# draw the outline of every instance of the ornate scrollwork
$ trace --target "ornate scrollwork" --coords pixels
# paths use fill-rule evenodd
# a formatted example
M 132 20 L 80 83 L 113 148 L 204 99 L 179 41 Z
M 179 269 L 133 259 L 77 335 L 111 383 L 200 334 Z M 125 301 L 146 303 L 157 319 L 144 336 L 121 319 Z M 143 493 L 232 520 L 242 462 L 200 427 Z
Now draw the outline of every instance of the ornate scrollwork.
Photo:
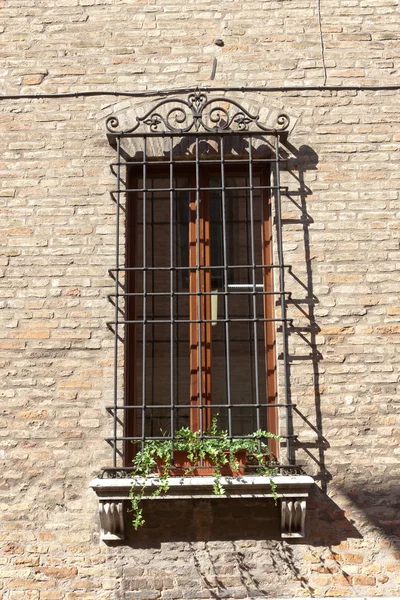
M 226 97 L 208 98 L 204 92 L 198 90 L 188 95 L 186 100 L 179 98 L 169 98 L 159 101 L 142 117 L 136 117 L 136 123 L 129 129 L 120 129 L 118 117 L 110 116 L 106 122 L 106 127 L 109 133 L 116 135 L 126 135 L 150 133 L 159 134 L 174 134 L 181 135 L 193 132 L 208 133 L 243 132 L 274 133 L 287 130 L 290 122 L 289 116 L 284 113 L 278 115 L 275 127 L 268 127 L 261 123 L 259 115 L 251 113 L 236 101 Z

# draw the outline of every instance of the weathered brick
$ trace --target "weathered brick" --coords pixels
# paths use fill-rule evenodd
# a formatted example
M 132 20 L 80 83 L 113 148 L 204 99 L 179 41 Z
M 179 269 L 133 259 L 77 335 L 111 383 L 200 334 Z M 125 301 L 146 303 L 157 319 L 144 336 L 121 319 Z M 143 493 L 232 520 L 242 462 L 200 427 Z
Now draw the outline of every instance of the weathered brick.
M 359 575 L 353 577 L 353 583 L 354 585 L 365 586 L 374 586 L 376 582 L 376 581 L 375 577 L 369 576 Z
M 71 578 L 77 575 L 77 567 L 47 567 L 43 566 L 35 569 L 35 572 L 42 574 L 48 577 L 53 577 L 57 579 L 67 578 Z
M 309 90 L 241 93 L 240 86 L 322 85 L 326 74 L 328 84 L 399 84 L 398 71 L 398 0 L 323 2 L 319 20 L 314 3 L 222 0 L 218 3 L 168 0 L 117 3 L 112 0 L 15 0 L 3 3 L 0 31 L 1 81 L 0 220 L 0 356 L 1 376 L 0 457 L 3 467 L 0 488 L 0 598 L 7 600 L 104 600 L 210 598 L 396 596 L 400 581 L 393 551 L 399 525 L 394 506 L 398 492 L 395 481 L 399 473 L 398 420 L 393 407 L 398 398 L 400 313 L 399 302 L 399 94 L 397 90 Z M 296 440 L 296 456 L 305 472 L 316 475 L 317 487 L 309 503 L 306 541 L 279 540 L 279 511 L 254 498 L 245 504 L 219 500 L 205 508 L 186 501 L 150 504 L 146 529 L 130 535 L 125 547 L 98 543 L 97 502 L 86 484 L 112 457 L 102 438 L 109 436 L 113 425 L 104 407 L 112 404 L 114 341 L 105 324 L 114 318 L 114 308 L 106 300 L 114 285 L 106 270 L 115 265 L 115 204 L 109 196 L 116 180 L 108 165 L 117 158 L 104 133 L 104 120 L 112 113 L 134 125 L 138 107 L 143 113 L 160 98 L 86 97 L 7 100 L 6 93 L 75 92 L 90 89 L 144 91 L 196 86 L 237 87 L 229 95 L 265 113 L 287 112 L 295 125 L 282 145 L 289 162 L 282 165 L 281 179 L 290 196 L 282 194 L 284 263 L 288 297 L 290 384 Z M 278 373 L 282 376 L 282 347 L 278 347 Z M 217 61 L 214 81 L 210 79 L 214 57 Z M 246 356 L 247 348 L 237 348 L 238 358 Z M 220 36 L 226 45 L 214 46 Z

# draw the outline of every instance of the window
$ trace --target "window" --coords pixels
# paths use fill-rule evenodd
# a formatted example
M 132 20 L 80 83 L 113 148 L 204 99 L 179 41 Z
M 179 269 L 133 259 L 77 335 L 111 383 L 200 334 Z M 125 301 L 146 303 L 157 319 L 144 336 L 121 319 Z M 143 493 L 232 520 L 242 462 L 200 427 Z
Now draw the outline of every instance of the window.
M 131 441 L 165 437 L 173 439 L 175 431 L 183 426 L 204 432 L 211 423 L 212 416 L 218 414 L 219 424 L 232 437 L 246 437 L 259 428 L 278 433 L 280 407 L 286 414 L 285 440 L 289 454 L 292 435 L 290 424 L 290 405 L 286 393 L 281 401 L 278 396 L 278 344 L 283 358 L 283 384 L 287 373 L 285 342 L 286 323 L 283 256 L 280 229 L 279 139 L 282 129 L 268 129 L 237 103 L 223 99 L 208 100 L 203 93 L 189 95 L 188 100 L 162 100 L 130 130 L 117 131 L 118 120 L 110 119 L 109 128 L 117 147 L 118 158 L 114 166 L 118 184 L 115 194 L 117 210 L 117 262 L 111 272 L 115 280 L 115 292 L 112 296 L 115 307 L 115 404 L 108 408 L 114 417 L 114 433 L 108 440 L 114 447 L 114 468 L 130 468 L 134 447 Z M 271 451 L 279 459 L 279 443 L 271 439 Z M 123 342 L 124 376 L 120 376 L 121 342 Z M 128 141 L 134 142 L 129 150 L 121 146 Z M 279 118 L 283 128 L 287 123 L 285 115 Z M 212 103 L 224 101 L 224 107 L 217 107 Z M 230 103 L 234 107 L 231 114 L 226 106 Z M 274 219 L 277 233 L 274 240 Z

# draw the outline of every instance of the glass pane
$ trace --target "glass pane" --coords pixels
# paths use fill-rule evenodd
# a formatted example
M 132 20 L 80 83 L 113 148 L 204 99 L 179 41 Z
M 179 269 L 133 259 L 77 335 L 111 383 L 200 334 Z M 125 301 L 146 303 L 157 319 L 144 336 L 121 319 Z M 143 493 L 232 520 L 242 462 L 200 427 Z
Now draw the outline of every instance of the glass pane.
M 264 322 L 255 323 L 254 319 L 264 319 L 263 269 L 256 266 L 264 264 L 262 244 L 263 204 L 260 190 L 254 190 L 251 194 L 249 178 L 245 176 L 227 176 L 225 180 L 226 189 L 224 199 L 221 192 L 212 192 L 210 196 L 211 246 L 211 264 L 224 266 L 224 245 L 227 271 L 225 282 L 224 269 L 213 271 L 212 282 L 213 289 L 222 293 L 216 297 L 218 319 L 212 324 L 212 403 L 232 404 L 232 435 L 244 435 L 266 425 L 265 418 L 250 405 L 266 402 L 266 367 Z M 222 427 L 228 427 L 227 410 L 215 408 L 213 412 L 220 414 L 219 422 Z M 220 187 L 220 177 L 212 176 L 209 187 Z M 260 177 L 253 177 L 253 186 L 261 186 Z M 223 215 L 225 211 L 225 229 L 223 225 Z M 230 385 L 230 392 L 228 395 L 228 377 Z M 224 292 L 229 292 L 226 300 Z
M 169 190 L 171 178 L 162 176 L 146 177 L 147 193 L 139 192 L 130 201 L 135 203 L 135 224 L 131 232 L 137 272 L 130 290 L 137 294 L 130 317 L 143 322 L 135 326 L 135 334 L 129 336 L 135 346 L 134 369 L 135 404 L 145 404 L 146 411 L 136 411 L 136 435 L 141 434 L 143 414 L 145 418 L 145 434 L 149 436 L 170 435 L 172 420 L 174 430 L 190 424 L 189 402 L 192 394 L 191 383 L 199 373 L 190 371 L 197 359 L 193 360 L 198 331 L 207 336 L 207 364 L 204 363 L 205 344 L 202 345 L 202 362 L 212 403 L 223 405 L 212 410 L 220 415 L 219 426 L 228 429 L 228 414 L 231 414 L 232 435 L 246 435 L 259 427 L 267 428 L 266 409 L 254 407 L 267 401 L 265 325 L 266 307 L 264 287 L 267 270 L 262 267 L 269 254 L 263 250 L 264 202 L 262 193 L 254 188 L 261 185 L 261 178 L 254 175 L 252 191 L 247 175 L 226 176 L 224 194 L 219 190 L 204 194 L 203 214 L 206 230 L 209 223 L 209 239 L 202 245 L 200 253 L 206 260 L 211 272 L 200 276 L 203 296 L 198 297 L 198 275 L 189 279 L 197 264 L 190 264 L 189 228 L 191 192 L 181 189 L 190 187 L 189 175 L 175 178 L 172 199 Z M 188 320 L 197 317 L 199 305 L 204 320 L 206 310 L 211 312 L 210 323 L 191 327 Z M 221 187 L 221 177 L 211 175 L 206 187 Z M 190 310 L 190 292 L 196 294 L 196 309 Z M 137 188 L 143 187 L 143 181 L 139 179 Z
M 171 384 L 172 388 L 172 402 L 177 405 L 189 403 L 190 370 L 189 365 L 189 323 L 176 323 L 177 319 L 188 319 L 189 312 L 188 283 L 188 254 L 189 192 L 178 189 L 189 186 L 188 177 L 175 178 L 172 204 L 169 190 L 170 177 L 147 177 L 146 179 L 147 192 L 137 194 L 135 241 L 135 266 L 144 269 L 136 278 L 141 281 L 140 290 L 147 293 L 136 298 L 136 320 L 146 320 L 146 325 L 136 325 L 136 404 L 146 403 L 145 436 L 171 435 Z M 174 410 L 175 429 L 189 424 L 188 408 Z M 137 434 L 141 431 L 141 411 L 137 411 Z M 142 187 L 144 181 L 139 178 L 138 187 Z

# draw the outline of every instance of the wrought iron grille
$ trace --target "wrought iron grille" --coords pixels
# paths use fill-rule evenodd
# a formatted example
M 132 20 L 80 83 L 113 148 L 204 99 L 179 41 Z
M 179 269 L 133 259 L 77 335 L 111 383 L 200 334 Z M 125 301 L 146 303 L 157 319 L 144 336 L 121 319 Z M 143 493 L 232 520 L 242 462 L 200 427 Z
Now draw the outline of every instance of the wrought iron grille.
M 186 98 L 163 99 L 129 128 L 122 129 L 116 116 L 107 120 L 108 139 L 116 149 L 116 161 L 111 164 L 117 184 L 112 194 L 116 207 L 116 245 L 115 266 L 108 271 L 115 282 L 115 292 L 109 295 L 115 310 L 114 321 L 108 324 L 114 333 L 114 401 L 107 409 L 113 418 L 113 433 L 107 440 L 113 447 L 113 463 L 109 470 L 129 471 L 135 444 L 150 439 L 173 439 L 178 428 L 189 427 L 205 437 L 213 415 L 218 415 L 218 422 L 231 438 L 248 438 L 254 430 L 265 429 L 278 433 L 279 423 L 283 421 L 282 445 L 286 450 L 285 460 L 277 441 L 271 450 L 284 466 L 293 465 L 293 446 L 292 409 L 288 392 L 287 326 L 284 258 L 282 243 L 281 195 L 286 193 L 280 182 L 280 170 L 285 159 L 280 142 L 290 123 L 286 114 L 278 115 L 275 127 L 269 127 L 239 103 L 226 97 L 210 98 L 197 91 Z

